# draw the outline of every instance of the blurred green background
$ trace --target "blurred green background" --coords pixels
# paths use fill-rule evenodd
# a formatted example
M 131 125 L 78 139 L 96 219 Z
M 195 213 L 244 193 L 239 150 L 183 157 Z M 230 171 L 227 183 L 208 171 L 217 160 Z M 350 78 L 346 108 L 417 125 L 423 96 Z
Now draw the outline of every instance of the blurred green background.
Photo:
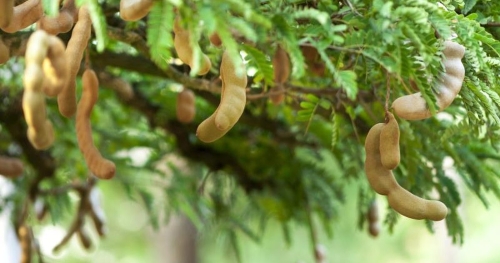
M 338 262 L 349 263 L 362 262 L 407 263 L 487 263 L 500 262 L 500 254 L 497 237 L 500 232 L 500 204 L 491 195 L 489 211 L 485 209 L 482 203 L 470 193 L 464 192 L 464 203 L 462 207 L 465 230 L 465 242 L 463 246 L 453 245 L 447 236 L 444 222 L 434 223 L 435 235 L 431 234 L 426 228 L 423 221 L 416 221 L 401 217 L 391 236 L 384 225 L 378 238 L 373 238 L 368 235 L 366 228 L 362 230 L 357 229 L 356 198 L 356 189 L 352 184 L 347 190 L 348 195 L 345 212 L 333 226 L 334 234 L 333 239 L 329 239 L 319 230 L 319 242 L 326 248 L 326 262 Z M 166 234 L 164 229 L 155 232 L 149 224 L 147 213 L 141 205 L 128 198 L 122 188 L 111 182 L 100 182 L 99 186 L 102 191 L 103 205 L 107 215 L 108 235 L 100 241 L 92 227 L 87 226 L 95 245 L 89 252 L 83 250 L 75 237 L 62 253 L 45 258 L 47 262 L 57 262 L 80 263 L 86 262 L 103 263 L 154 263 L 170 262 L 165 256 L 169 243 L 163 241 Z M 243 263 L 315 263 L 308 228 L 292 225 L 292 242 L 290 246 L 285 243 L 280 224 L 271 221 L 266 228 L 266 232 L 260 243 L 256 243 L 243 234 L 238 232 L 238 243 Z M 198 258 L 200 263 L 222 263 L 237 262 L 234 252 L 225 240 L 224 236 L 210 231 L 198 235 Z M 65 232 L 63 228 L 46 226 L 36 230 L 43 251 L 48 252 L 61 239 Z M 383 221 L 387 204 L 384 197 L 378 196 L 380 213 Z

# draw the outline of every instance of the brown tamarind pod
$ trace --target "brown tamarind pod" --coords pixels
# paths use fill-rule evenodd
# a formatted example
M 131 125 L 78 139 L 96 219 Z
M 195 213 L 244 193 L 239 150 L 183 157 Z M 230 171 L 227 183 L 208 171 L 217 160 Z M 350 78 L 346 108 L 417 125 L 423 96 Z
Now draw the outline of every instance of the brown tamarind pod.
M 443 53 L 444 54 L 443 63 L 445 67 L 445 72 L 441 77 L 437 84 L 437 92 L 436 97 L 437 101 L 438 111 L 442 111 L 450 105 L 458 94 L 461 89 L 464 77 L 465 77 L 465 68 L 461 61 L 465 53 L 465 47 L 457 43 L 450 41 L 445 41 Z M 401 118 L 409 120 L 419 120 L 431 117 L 432 115 L 424 98 L 422 97 L 420 92 L 419 92 L 398 98 L 392 103 L 392 107 L 396 115 Z
M 220 36 L 216 33 L 214 33 L 210 35 L 209 40 L 213 46 L 220 47 L 222 44 L 222 39 L 221 41 Z
M 29 227 L 25 225 L 23 225 L 19 227 L 18 232 L 19 241 L 21 246 L 21 257 L 20 262 L 23 263 L 31 263 L 32 255 L 32 244 L 31 231 Z
M 321 61 L 320 56 L 316 48 L 312 46 L 306 45 L 301 45 L 300 48 L 306 64 L 308 68 L 314 75 L 319 76 L 324 76 L 326 67 L 324 63 Z
M 42 66 L 45 77 L 44 81 L 43 88 L 44 93 L 48 96 L 54 97 L 58 95 L 62 90 L 67 83 L 69 75 L 67 64 L 67 59 L 65 53 L 65 46 L 63 42 L 57 37 L 52 36 L 48 38 L 49 44 L 49 48 L 47 52 L 47 56 L 44 60 Z
M 41 0 L 28 0 L 23 3 L 19 5 L 14 7 L 12 17 L 9 24 L 0 28 L 7 33 L 14 33 L 27 27 L 38 21 L 43 15 L 43 8 Z
M 368 230 L 369 234 L 373 237 L 377 237 L 380 231 L 379 219 L 379 215 L 378 206 L 376 200 L 373 200 L 370 204 L 367 212 Z
M 274 72 L 274 82 L 277 84 L 282 84 L 286 82 L 288 80 L 290 72 L 290 60 L 287 53 L 286 52 L 279 44 L 273 57 L 272 61 Z
M 190 43 L 190 32 L 187 30 L 181 27 L 180 22 L 180 16 L 176 16 L 174 24 L 174 47 L 180 60 L 191 67 L 194 65 L 193 48 L 200 49 L 201 57 L 199 70 L 198 75 L 205 75 L 209 71 L 211 67 L 211 63 L 209 57 L 201 52 L 199 45 L 192 47 Z
M 388 120 L 381 130 L 380 145 L 381 164 L 387 169 L 392 170 L 398 166 L 400 161 L 400 148 L 399 143 L 400 133 L 399 126 L 397 121 L 392 113 L 388 112 L 387 115 Z
M 136 21 L 141 19 L 147 15 L 153 5 L 153 0 L 120 0 L 120 16 L 123 20 L 128 21 Z
M 195 96 L 194 92 L 189 89 L 185 89 L 179 93 L 177 97 L 176 106 L 176 115 L 178 120 L 183 123 L 189 123 L 194 119 L 196 111 L 195 104 Z
M 99 151 L 95 146 L 93 142 L 91 125 L 90 120 L 90 115 L 95 104 L 98 98 L 98 89 L 99 83 L 94 71 L 90 69 L 86 69 L 83 74 L 82 78 L 83 86 L 82 96 L 78 104 L 76 116 L 76 127 L 77 139 L 80 150 L 82 153 L 89 169 L 94 175 L 102 179 L 111 179 L 115 174 L 116 168 L 114 163 L 102 157 L 101 153 Z
M 10 58 L 10 52 L 9 47 L 6 46 L 1 37 L 0 38 L 0 65 L 6 63 Z
M 42 17 L 38 22 L 39 29 L 41 29 L 52 35 L 57 35 L 57 34 L 69 32 L 73 26 L 78 15 L 78 10 L 75 4 L 75 0 L 66 0 L 58 15 L 54 17 L 50 17 L 46 16 Z
M 222 83 L 221 101 L 215 113 L 215 123 L 218 129 L 223 130 L 228 130 L 234 126 L 241 116 L 246 105 L 246 89 L 247 81 L 246 68 L 240 56 L 238 54 L 238 62 L 235 64 L 227 51 L 223 53 L 220 71 L 220 76 Z M 240 70 L 241 74 L 236 74 Z
M 278 84 L 277 86 L 271 88 L 270 91 L 269 97 L 271 101 L 274 105 L 278 105 L 282 103 L 284 101 L 285 97 L 285 89 L 283 85 L 282 84 Z
M 225 130 L 221 130 L 216 126 L 215 121 L 215 113 L 214 113 L 200 124 L 197 129 L 196 136 L 202 141 L 206 143 L 209 143 L 217 140 L 225 135 L 230 129 Z
M 0 29 L 9 25 L 12 19 L 14 7 L 14 0 L 2 0 L 4 1 L 0 2 Z
M 76 111 L 76 79 L 84 53 L 91 35 L 91 26 L 92 24 L 88 10 L 86 6 L 81 6 L 78 15 L 78 20 L 73 30 L 65 52 L 66 57 L 68 60 L 68 69 L 69 73 L 68 80 L 64 88 L 62 89 L 57 98 L 59 110 L 62 115 L 68 118 L 72 117 Z
M 392 171 L 384 167 L 381 162 L 380 151 L 380 135 L 385 123 L 378 123 L 371 128 L 367 135 L 365 143 L 366 158 L 365 159 L 365 171 L 369 184 L 374 191 L 382 195 L 386 195 L 390 206 L 397 212 L 404 216 L 415 219 L 428 219 L 436 221 L 444 219 L 448 213 L 448 209 L 442 202 L 431 200 L 426 200 L 416 196 L 400 186 L 395 179 Z
M 49 148 L 54 140 L 54 133 L 52 123 L 47 119 L 46 114 L 45 96 L 42 91 L 44 80 L 44 73 L 42 68 L 42 64 L 47 55 L 49 49 L 53 47 L 53 42 L 62 41 L 58 39 L 51 40 L 51 36 L 47 35 L 43 30 L 38 30 L 31 34 L 27 44 L 25 58 L 26 66 L 23 77 L 24 90 L 22 104 L 25 119 L 28 126 L 28 130 L 27 135 L 30 142 L 35 148 L 40 150 Z
M 24 168 L 23 164 L 21 160 L 17 158 L 8 157 L 4 156 L 0 156 L 0 175 L 4 176 L 8 178 L 14 178 L 18 177 L 23 174 Z

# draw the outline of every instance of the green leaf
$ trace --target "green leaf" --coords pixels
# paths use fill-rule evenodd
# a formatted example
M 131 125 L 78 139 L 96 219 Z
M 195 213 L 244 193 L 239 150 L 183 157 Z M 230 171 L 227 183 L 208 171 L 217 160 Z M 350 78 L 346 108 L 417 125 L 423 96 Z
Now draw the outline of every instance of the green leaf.
M 103 52 L 107 44 L 108 40 L 106 27 L 107 27 L 106 21 L 100 5 L 98 0 L 87 0 L 88 8 L 94 30 L 96 36 L 97 44 L 97 52 Z
M 349 70 L 346 70 L 342 71 L 337 71 L 334 75 L 336 84 L 340 86 L 346 93 L 347 97 L 351 100 L 355 100 L 358 92 L 357 79 L 356 73 L 353 71 Z
M 43 8 L 45 14 L 49 17 L 54 17 L 58 15 L 59 13 L 59 1 L 51 0 L 42 0 Z
M 261 51 L 260 50 L 248 45 L 244 44 L 245 45 L 241 45 L 242 50 L 244 51 L 248 54 L 249 60 L 250 65 L 255 66 L 259 72 L 263 75 L 265 82 L 268 85 L 273 85 L 274 81 L 273 79 L 274 77 L 274 71 L 272 67 L 270 62 L 267 59 L 265 54 Z
M 174 14 L 172 5 L 168 4 L 163 1 L 156 1 L 150 11 L 148 18 L 147 43 L 150 48 L 150 56 L 154 63 L 164 70 L 168 67 L 168 61 L 171 57 L 170 49 L 173 47 L 173 40 L 171 32 L 173 28 Z

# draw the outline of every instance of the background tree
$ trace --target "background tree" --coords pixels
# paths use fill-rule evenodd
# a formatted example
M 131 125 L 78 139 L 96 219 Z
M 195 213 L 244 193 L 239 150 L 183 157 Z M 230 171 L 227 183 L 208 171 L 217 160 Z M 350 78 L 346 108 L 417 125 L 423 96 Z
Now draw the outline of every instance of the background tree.
M 77 7 L 86 3 L 92 23 L 92 32 L 79 74 L 89 67 L 95 70 L 100 82 L 99 99 L 91 115 L 94 141 L 102 154 L 116 163 L 116 175 L 112 180 L 145 205 L 155 226 L 164 215 L 179 211 L 187 215 L 198 228 L 216 225 L 235 239 L 234 231 L 240 231 L 257 240 L 269 219 L 280 221 L 286 234 L 291 221 L 309 225 L 313 245 L 318 227 L 329 233 L 343 207 L 345 185 L 352 182 L 358 185 L 359 227 L 365 225 L 367 212 L 375 195 L 367 183 L 364 174 L 364 139 L 371 126 L 383 120 L 391 102 L 401 96 L 420 91 L 431 112 L 436 113 L 436 85 L 443 71 L 442 41 L 451 39 L 465 47 L 464 65 L 466 74 L 459 96 L 445 112 L 423 121 L 398 120 L 401 131 L 401 164 L 394 170 L 398 183 L 418 196 L 442 201 L 450 209 L 446 221 L 449 233 L 455 242 L 462 243 L 463 227 L 457 212 L 461 199 L 454 181 L 446 175 L 443 164 L 446 158 L 452 158 L 456 170 L 466 184 L 487 207 L 485 193 L 490 191 L 500 198 L 498 158 L 500 90 L 498 81 L 500 48 L 498 25 L 500 4 L 493 1 L 438 1 L 416 0 L 394 1 L 244 1 L 240 0 L 196 1 L 156 0 L 144 18 L 128 23 L 119 16 L 119 1 L 78 0 Z M 75 134 L 75 119 L 59 115 L 56 100 L 48 98 L 47 116 L 53 123 L 56 137 L 53 146 L 46 150 L 36 150 L 28 140 L 22 106 L 24 61 L 23 56 L 28 38 L 36 28 L 34 24 L 25 30 L 13 32 L 3 27 L 0 36 L 11 58 L 0 68 L 0 152 L 4 155 L 21 158 L 25 169 L 22 177 L 12 180 L 16 190 L 2 201 L 2 206 L 13 205 L 12 221 L 15 228 L 33 238 L 29 226 L 37 223 L 34 203 L 42 204 L 54 222 L 69 214 L 75 218 L 68 234 L 77 233 L 85 246 L 85 235 L 79 227 L 89 214 L 101 232 L 98 208 L 90 199 L 97 182 L 90 174 L 79 150 Z M 246 106 L 237 124 L 222 138 L 212 143 L 201 142 L 196 135 L 197 126 L 213 113 L 220 101 L 221 84 L 219 70 L 222 53 L 227 50 L 233 60 L 242 54 L 247 68 Z M 182 28 L 189 31 L 189 46 L 194 49 L 192 67 L 181 63 L 174 49 L 173 29 L 176 15 Z M 176 97 L 185 87 L 195 92 L 196 115 L 191 123 L 181 123 L 176 116 Z M 281 48 L 290 59 L 290 77 L 285 80 L 274 77 L 279 66 L 271 60 Z M 45 14 L 54 16 L 59 8 L 58 1 L 42 1 Z M 199 76 L 203 53 L 210 58 L 212 66 L 206 75 Z M 399 217 L 393 210 L 383 221 L 392 229 Z M 79 193 L 80 201 L 76 211 L 69 200 L 72 192 Z M 245 224 L 251 219 L 261 220 L 261 228 L 255 229 Z M 223 46 L 217 47 L 208 41 L 216 32 Z M 171 155 L 180 155 L 190 164 L 187 169 Z M 67 44 L 71 36 L 70 32 L 58 34 L 59 38 Z M 129 152 L 142 149 L 141 158 L 131 158 Z M 319 219 L 321 226 L 316 226 L 312 217 Z M 77 85 L 77 93 L 80 98 L 81 85 Z M 284 101 L 278 105 L 279 96 L 284 96 Z M 431 231 L 432 222 L 424 221 Z

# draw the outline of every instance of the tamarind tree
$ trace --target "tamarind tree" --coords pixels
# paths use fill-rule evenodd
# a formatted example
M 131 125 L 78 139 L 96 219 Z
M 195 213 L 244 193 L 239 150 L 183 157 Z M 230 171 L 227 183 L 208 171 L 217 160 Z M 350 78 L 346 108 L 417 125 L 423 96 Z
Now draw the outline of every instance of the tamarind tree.
M 345 185 L 353 181 L 358 187 L 359 227 L 367 226 L 367 215 L 375 194 L 366 180 L 364 141 L 371 126 L 384 120 L 392 102 L 400 97 L 418 92 L 429 114 L 422 120 L 399 119 L 401 160 L 393 172 L 398 183 L 414 195 L 440 201 L 447 206 L 446 225 L 454 242 L 462 243 L 464 227 L 457 212 L 461 199 L 456 183 L 443 167 L 443 161 L 452 158 L 455 169 L 467 187 L 487 206 L 485 194 L 491 192 L 500 199 L 499 172 L 500 108 L 500 2 L 483 0 L 374 0 L 285 0 L 281 1 L 205 0 L 194 1 L 164 0 L 137 1 L 101 0 L 52 1 L 40 0 L 15 0 L 0 8 L 0 67 L 0 154 L 15 161 L 13 168 L 23 165 L 22 175 L 11 180 L 15 190 L 0 200 L 1 207 L 12 209 L 12 225 L 24 239 L 37 238 L 29 226 L 48 222 L 36 220 L 44 214 L 34 208 L 34 202 L 40 202 L 56 224 L 63 214 L 77 213 L 62 246 L 75 233 L 85 245 L 88 239 L 80 228 L 87 213 L 102 235 L 102 222 L 90 196 L 98 181 L 79 149 L 76 133 L 74 111 L 60 115 L 60 106 L 72 98 L 46 98 L 46 117 L 53 123 L 54 144 L 42 150 L 31 143 L 23 104 L 26 44 L 34 31 L 44 29 L 64 42 L 70 82 L 76 82 L 76 99 L 82 97 L 81 75 L 92 68 L 99 80 L 99 98 L 90 115 L 93 136 L 82 136 L 81 145 L 94 143 L 99 153 L 116 164 L 112 182 L 143 202 L 154 226 L 159 224 L 160 215 L 181 212 L 200 225 L 221 223 L 225 231 L 242 231 L 251 236 L 259 236 L 262 232 L 247 225 L 248 220 L 277 221 L 286 230 L 291 221 L 309 225 L 313 242 L 317 227 L 329 232 L 343 208 Z M 444 110 L 441 84 L 448 87 L 442 75 L 459 64 L 465 69 L 462 85 L 452 84 L 456 91 Z M 465 48 L 464 56 L 449 63 L 442 49 L 445 40 L 457 43 Z M 400 216 L 390 209 L 383 222 L 392 229 Z M 143 162 L 135 162 L 128 153 L 139 148 L 147 152 Z M 71 209 L 70 193 L 78 192 L 80 200 L 76 212 Z M 210 128 L 198 127 L 214 113 Z M 178 94 L 188 89 L 194 92 L 186 97 L 178 99 Z M 189 165 L 172 160 L 171 155 L 181 156 Z M 200 140 L 199 135 L 204 132 L 215 139 Z M 318 218 L 322 225 L 314 225 L 312 217 Z

